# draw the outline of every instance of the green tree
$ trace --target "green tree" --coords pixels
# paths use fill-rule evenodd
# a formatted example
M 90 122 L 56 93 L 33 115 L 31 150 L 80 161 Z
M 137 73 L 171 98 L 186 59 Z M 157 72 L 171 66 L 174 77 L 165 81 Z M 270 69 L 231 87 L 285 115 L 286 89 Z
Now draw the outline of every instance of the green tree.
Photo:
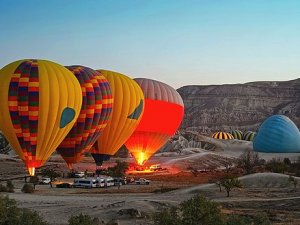
M 181 219 L 178 214 L 178 208 L 176 207 L 172 207 L 169 209 L 165 209 L 155 214 L 154 213 L 153 220 L 155 225 L 181 225 Z
M 107 171 L 108 175 L 114 177 L 124 177 L 127 169 L 128 169 L 128 163 L 123 161 L 117 160 L 116 161 L 116 165 L 113 167 L 109 167 Z
M 0 196 L 0 225 L 48 225 L 48 223 L 43 220 L 39 215 L 37 212 L 29 210 L 30 209 L 22 209 L 17 207 L 16 202 L 17 201 L 8 198 L 8 196 Z
M 216 203 L 209 200 L 204 197 L 205 196 L 199 195 L 197 195 L 192 198 L 180 204 L 180 208 L 182 213 L 182 225 L 222 225 L 223 223 L 221 211 Z
M 69 223 L 69 225 L 92 225 L 94 224 L 93 219 L 91 216 L 82 214 L 81 212 L 79 215 L 74 215 L 70 217 L 68 221 Z
M 51 178 L 50 179 L 50 183 L 49 183 L 52 189 L 52 182 L 58 177 L 60 177 L 60 174 L 55 171 L 55 170 L 47 168 L 44 168 L 41 172 L 42 176 L 47 177 Z
M 238 178 L 231 175 L 229 175 L 227 176 L 220 181 L 221 184 L 225 189 L 227 193 L 227 197 L 231 196 L 230 195 L 230 191 L 235 188 L 242 188 L 242 184 L 241 183 L 239 179 L 238 181 Z

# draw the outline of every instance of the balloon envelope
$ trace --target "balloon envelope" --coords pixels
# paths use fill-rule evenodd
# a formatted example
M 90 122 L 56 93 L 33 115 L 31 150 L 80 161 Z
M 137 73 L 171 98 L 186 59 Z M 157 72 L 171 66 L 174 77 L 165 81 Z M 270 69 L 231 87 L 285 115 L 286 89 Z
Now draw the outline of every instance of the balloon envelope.
M 183 118 L 184 111 L 184 107 L 182 99 L 178 92 L 173 88 L 168 85 L 158 81 L 144 78 L 134 79 L 142 89 L 145 97 L 145 107 L 143 116 L 139 124 L 134 132 L 126 142 L 125 145 L 130 152 L 135 158 L 139 165 L 144 164 L 156 151 L 160 149 L 177 130 Z
M 231 134 L 233 134 L 231 135 L 235 138 L 233 139 L 243 140 L 243 135 L 242 131 L 237 130 L 233 130 L 229 133 Z
M 296 125 L 287 117 L 283 115 L 273 115 L 265 120 L 261 125 L 256 136 L 253 141 L 253 146 L 255 151 L 261 152 L 288 153 L 295 153 L 300 152 L 300 133 Z
M 224 140 L 230 139 L 234 139 L 233 135 L 229 133 L 225 132 L 215 132 L 212 136 L 213 138 L 218 139 L 226 139 Z
M 34 175 L 35 168 L 42 166 L 69 132 L 74 124 L 78 116 L 82 102 L 81 88 L 76 78 L 71 72 L 61 65 L 49 61 L 41 60 L 22 60 L 11 63 L 0 70 L 0 128 L 14 149 L 23 161 L 28 169 L 30 175 Z
M 112 95 L 114 99 L 111 117 L 106 127 L 101 134 L 98 140 L 95 144 L 91 151 L 93 157 L 97 165 L 101 165 L 103 161 L 107 160 L 111 156 L 115 154 L 121 147 L 124 143 L 130 136 L 136 128 L 139 123 L 143 113 L 144 109 L 144 96 L 142 91 L 138 84 L 133 80 L 129 77 L 122 74 L 110 71 L 102 70 L 98 71 L 109 81 L 112 91 Z
M 83 153 L 89 150 L 100 136 L 101 132 L 105 127 L 111 114 L 113 100 L 110 86 L 106 78 L 98 72 L 87 67 L 79 66 L 70 66 L 65 68 L 67 68 L 75 75 L 81 86 L 82 94 L 82 104 L 79 116 L 73 127 L 67 136 L 59 146 L 57 150 L 67 163 L 71 170 L 73 164 L 78 162 L 82 159 Z
M 247 131 L 247 132 L 243 134 L 243 140 L 248 141 L 253 141 L 256 134 L 256 132 L 251 131 Z

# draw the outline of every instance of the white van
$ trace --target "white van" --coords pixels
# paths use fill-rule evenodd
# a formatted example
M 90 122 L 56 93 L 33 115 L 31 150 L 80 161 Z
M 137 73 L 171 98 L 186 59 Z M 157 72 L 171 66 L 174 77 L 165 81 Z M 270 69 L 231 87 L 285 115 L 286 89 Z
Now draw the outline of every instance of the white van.
M 81 178 L 77 179 L 74 179 L 73 187 L 89 188 L 93 188 L 98 186 L 97 185 L 98 181 L 95 179 L 88 179 Z
M 107 187 L 114 186 L 114 179 L 112 177 L 102 176 L 101 177 L 97 177 L 97 179 L 95 179 L 99 182 L 98 186 L 99 184 L 99 187 Z
M 106 183 L 105 179 L 103 178 L 97 177 L 96 182 L 97 180 L 97 182 L 96 186 L 99 187 L 105 187 Z

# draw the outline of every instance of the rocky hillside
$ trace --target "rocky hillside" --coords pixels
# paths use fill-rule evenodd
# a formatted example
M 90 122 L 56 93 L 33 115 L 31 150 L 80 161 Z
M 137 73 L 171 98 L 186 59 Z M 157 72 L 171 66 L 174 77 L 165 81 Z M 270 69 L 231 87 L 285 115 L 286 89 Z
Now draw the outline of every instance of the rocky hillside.
M 300 126 L 300 78 L 295 80 L 279 82 L 254 82 L 242 84 L 210 85 L 195 85 L 180 87 L 178 91 L 182 97 L 185 105 L 185 117 L 181 127 L 206 133 L 210 133 L 219 130 L 229 130 L 233 129 L 248 130 L 256 130 L 261 123 L 268 117 L 275 114 L 284 114 L 294 121 L 299 128 Z

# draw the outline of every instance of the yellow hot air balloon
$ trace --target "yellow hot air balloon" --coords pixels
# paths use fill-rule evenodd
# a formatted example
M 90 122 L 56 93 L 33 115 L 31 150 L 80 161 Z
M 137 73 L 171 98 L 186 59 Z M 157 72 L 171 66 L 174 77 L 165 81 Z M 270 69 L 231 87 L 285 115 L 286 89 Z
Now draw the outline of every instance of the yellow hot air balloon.
M 111 116 L 109 121 L 106 127 L 103 131 L 98 140 L 94 146 L 91 151 L 93 157 L 97 165 L 101 165 L 103 161 L 107 160 L 111 156 L 115 154 L 130 136 L 138 125 L 143 113 L 144 107 L 144 96 L 142 90 L 136 82 L 130 78 L 122 74 L 110 71 L 102 70 L 97 70 L 108 80 L 112 90 L 112 95 L 114 99 Z
M 44 60 L 35 60 L 27 59 L 14 62 L 6 66 L 0 70 L 0 128 L 9 142 L 22 160 L 23 160 L 31 176 L 35 174 L 35 168 L 42 166 L 69 132 L 74 124 L 79 114 L 82 102 L 82 94 L 80 85 L 73 73 L 64 67 L 56 63 Z

